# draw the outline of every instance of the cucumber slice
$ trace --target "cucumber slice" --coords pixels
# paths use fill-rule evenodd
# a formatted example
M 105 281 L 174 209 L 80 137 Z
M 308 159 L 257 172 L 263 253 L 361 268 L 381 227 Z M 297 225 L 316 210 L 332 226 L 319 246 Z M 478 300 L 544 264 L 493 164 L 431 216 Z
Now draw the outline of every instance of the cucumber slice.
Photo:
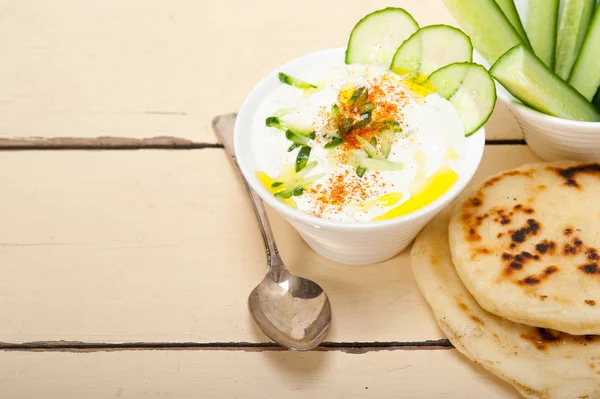
M 418 24 L 409 13 L 400 8 L 395 8 L 389 7 L 382 10 L 376 11 L 366 16 L 357 23 L 353 29 L 350 36 L 346 52 L 345 64 L 365 64 L 389 66 L 394 55 L 399 46 L 419 28 Z
M 395 162 L 387 160 L 383 160 L 367 158 L 361 161 L 361 166 L 366 169 L 377 170 L 386 170 L 390 171 L 397 170 L 401 170 L 404 168 L 404 164 L 401 162 Z
M 515 4 L 519 13 L 533 51 L 549 68 L 554 68 L 556 41 L 556 34 L 558 15 L 560 0 L 516 0 Z
M 503 54 L 511 48 L 518 44 L 523 42 L 516 30 L 511 24 L 498 5 L 494 0 L 444 0 L 445 5 L 464 31 L 471 39 L 473 45 L 486 60 L 491 65 Z
M 496 93 L 494 81 L 486 69 L 481 65 L 470 63 L 454 63 L 436 71 L 429 77 L 429 81 L 434 85 L 439 95 L 447 99 L 453 105 L 459 116 L 465 130 L 465 136 L 471 135 L 487 122 L 493 111 L 496 100 Z
M 470 39 L 461 31 L 453 27 L 446 25 L 432 25 L 420 29 L 402 44 L 398 49 L 395 54 L 390 67 L 392 71 L 400 75 L 403 75 L 409 72 L 417 72 L 427 77 L 433 72 L 442 67 L 457 62 L 471 62 L 473 49 Z
M 498 5 L 506 17 L 516 30 L 521 37 L 524 43 L 530 46 L 530 44 L 525 30 L 523 26 L 519 15 L 516 8 L 513 0 L 495 0 Z
M 546 114 L 566 119 L 585 121 L 600 121 L 600 115 L 589 101 L 554 73 L 534 54 L 521 44 L 510 50 L 495 63 L 490 70 L 493 77 L 497 80 L 514 96 L 528 106 Z
M 580 50 L 588 29 L 594 10 L 595 4 L 595 0 L 563 0 L 559 15 L 557 33 L 555 56 L 555 64 L 554 69 L 557 75 L 567 81 L 574 63 Z
M 579 54 L 572 69 L 568 82 L 586 98 L 591 101 L 595 94 L 597 89 L 600 85 L 600 7 L 598 7 L 595 12 L 588 31 L 583 43 Z
M 376 159 L 384 161 L 387 159 L 382 154 L 376 147 L 376 146 L 368 142 L 360 136 L 357 135 L 355 136 L 357 140 L 361 145 L 361 146 L 366 152 L 370 158 Z

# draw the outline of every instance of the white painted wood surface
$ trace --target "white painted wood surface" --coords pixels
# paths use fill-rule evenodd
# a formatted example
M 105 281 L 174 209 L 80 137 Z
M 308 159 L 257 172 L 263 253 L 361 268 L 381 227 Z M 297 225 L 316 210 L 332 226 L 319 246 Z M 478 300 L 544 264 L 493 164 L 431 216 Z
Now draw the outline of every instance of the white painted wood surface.
M 87 343 L 238 343 L 239 347 L 222 350 L 120 350 L 79 353 L 75 351 L 0 351 L 0 398 L 211 398 L 312 398 L 329 397 L 418 398 L 516 398 L 513 388 L 451 350 L 383 350 L 357 354 L 334 350 L 298 353 L 244 347 L 244 343 L 269 342 L 252 323 L 246 308 L 246 296 L 263 275 L 265 258 L 254 216 L 234 172 L 222 149 L 183 151 L 33 151 L 0 153 L 0 343 L 71 341 Z M 422 25 L 454 22 L 440 0 L 366 1 L 276 0 L 105 0 L 101 2 L 65 0 L 0 1 L 0 139 L 45 137 L 44 145 L 60 143 L 56 138 L 84 138 L 62 143 L 100 143 L 99 137 L 142 139 L 168 136 L 176 139 L 121 142 L 126 143 L 216 143 L 210 124 L 214 115 L 237 111 L 247 93 L 264 75 L 282 63 L 314 50 L 345 46 L 352 25 L 368 12 L 388 6 L 406 7 Z M 353 267 L 332 263 L 314 254 L 284 220 L 269 212 L 281 252 L 291 270 L 316 280 L 328 291 L 334 310 L 334 323 L 327 342 L 423 341 L 443 338 L 413 280 L 408 263 L 408 252 L 380 265 Z M 476 178 L 537 159 L 525 146 L 489 146 Z M 486 128 L 488 140 L 522 138 L 512 117 L 500 103 Z
M 7 399 L 40 399 L 171 398 L 175 399 L 196 398 L 226 399 L 235 398 L 279 398 L 283 399 L 324 398 L 428 399 L 433 398 L 492 399 L 515 399 L 519 397 L 513 388 L 476 365 L 466 360 L 454 350 L 413 351 L 412 350 L 374 352 L 358 355 L 336 352 L 314 352 L 308 353 L 282 352 L 200 351 L 130 351 L 79 353 L 62 353 L 0 352 L 0 394 Z
M 327 48 L 345 46 L 352 27 L 361 17 L 372 11 L 389 6 L 405 7 L 423 25 L 454 22 L 440 0 L 405 0 L 394 3 L 382 0 L 306 0 L 301 2 L 290 0 L 219 0 L 114 0 L 92 1 L 58 0 L 0 1 L 0 138 L 27 137 L 85 137 L 108 136 L 130 138 L 175 137 L 213 144 L 216 140 L 210 128 L 210 121 L 215 114 L 237 111 L 248 92 L 266 74 L 281 64 L 306 53 Z M 520 133 L 512 117 L 499 103 L 488 129 L 488 138 L 520 138 Z
M 264 274 L 265 256 L 253 213 L 238 179 L 222 149 L 186 151 L 96 151 L 8 152 L 0 156 L 0 183 L 4 189 L 0 201 L 0 305 L 0 342 L 13 343 L 60 340 L 94 342 L 263 342 L 267 340 L 252 323 L 246 307 L 247 296 Z M 417 341 L 443 338 L 413 280 L 408 261 L 408 251 L 382 264 L 360 267 L 335 264 L 316 255 L 282 218 L 271 212 L 273 227 L 284 259 L 292 271 L 318 281 L 329 294 L 335 317 L 328 341 Z M 537 159 L 525 146 L 488 146 L 475 181 L 495 172 Z

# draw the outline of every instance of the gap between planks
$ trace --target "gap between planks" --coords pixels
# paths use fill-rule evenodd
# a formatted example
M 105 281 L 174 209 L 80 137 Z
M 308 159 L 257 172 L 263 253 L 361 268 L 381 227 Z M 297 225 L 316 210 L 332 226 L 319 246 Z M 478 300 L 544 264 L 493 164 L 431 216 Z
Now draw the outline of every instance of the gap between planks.
M 127 343 L 89 343 L 74 341 L 41 341 L 42 342 L 19 343 L 21 344 L 0 343 L 0 351 L 64 352 L 97 352 L 143 350 L 193 350 L 263 352 L 280 351 L 288 350 L 274 343 L 226 342 L 202 343 L 185 342 L 179 343 L 155 343 L 149 342 Z M 369 352 L 407 350 L 445 350 L 454 348 L 447 338 L 438 340 L 433 340 L 409 342 L 324 342 L 314 351 L 337 351 L 352 354 L 364 354 Z
M 42 138 L 10 139 L 0 139 L 0 151 L 35 150 L 128 150 L 151 149 L 177 149 L 181 150 L 192 149 L 217 148 L 223 148 L 223 145 L 218 143 L 199 143 L 189 140 L 180 138 L 164 136 L 151 138 L 137 139 L 114 137 L 82 138 L 54 138 L 50 139 Z
M 163 136 L 159 137 L 145 138 L 101 137 L 92 138 L 70 137 L 43 138 L 39 137 L 15 138 L 0 138 L 0 151 L 15 150 L 126 150 L 149 149 L 190 149 L 223 148 L 223 145 L 219 143 L 209 143 L 197 142 L 183 138 L 168 136 Z M 492 140 L 486 140 L 486 145 L 526 145 L 525 140 L 519 139 L 496 139 Z M 215 116 L 212 123 L 214 128 L 215 121 L 224 118 L 231 121 L 235 121 L 237 113 L 226 114 Z M 232 124 L 229 128 L 233 128 Z

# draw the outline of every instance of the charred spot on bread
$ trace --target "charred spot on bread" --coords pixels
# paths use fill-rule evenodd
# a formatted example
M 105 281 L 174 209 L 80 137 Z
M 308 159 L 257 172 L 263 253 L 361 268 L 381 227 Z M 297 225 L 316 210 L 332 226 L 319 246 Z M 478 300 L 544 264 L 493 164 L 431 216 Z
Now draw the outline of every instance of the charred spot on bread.
M 586 264 L 579 267 L 580 270 L 589 275 L 595 274 L 598 272 L 598 268 L 597 264 L 593 263 L 589 264 Z
M 511 233 L 511 238 L 514 243 L 523 243 L 527 239 L 529 235 L 537 235 L 540 229 L 540 223 L 533 219 L 527 219 L 527 225 Z
M 565 168 L 555 167 L 549 167 L 546 169 L 556 172 L 559 176 L 563 178 L 563 183 L 565 186 L 572 187 L 579 189 L 581 188 L 580 184 L 576 179 L 577 175 L 584 174 L 600 176 L 600 163 L 583 163 L 577 165 Z
M 550 253 L 554 252 L 554 250 L 556 246 L 555 242 L 546 240 L 543 240 L 535 246 L 537 252 L 541 253 L 539 254 L 544 254 L 548 252 Z

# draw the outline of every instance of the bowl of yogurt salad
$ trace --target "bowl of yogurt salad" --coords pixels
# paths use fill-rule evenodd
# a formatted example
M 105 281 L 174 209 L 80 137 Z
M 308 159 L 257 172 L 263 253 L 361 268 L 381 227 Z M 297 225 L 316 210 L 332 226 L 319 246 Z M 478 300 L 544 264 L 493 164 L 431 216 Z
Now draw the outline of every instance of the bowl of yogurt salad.
M 265 202 L 281 214 L 316 252 L 337 262 L 348 264 L 372 264 L 388 259 L 404 250 L 429 220 L 458 195 L 471 179 L 481 160 L 485 143 L 484 124 L 492 113 L 496 98 L 494 82 L 484 67 L 471 63 L 473 50 L 468 36 L 454 28 L 440 24 L 421 28 L 404 9 L 387 8 L 367 15 L 354 27 L 347 47 L 320 51 L 300 57 L 276 69 L 255 86 L 242 105 L 234 129 L 234 146 L 239 165 L 249 183 Z

